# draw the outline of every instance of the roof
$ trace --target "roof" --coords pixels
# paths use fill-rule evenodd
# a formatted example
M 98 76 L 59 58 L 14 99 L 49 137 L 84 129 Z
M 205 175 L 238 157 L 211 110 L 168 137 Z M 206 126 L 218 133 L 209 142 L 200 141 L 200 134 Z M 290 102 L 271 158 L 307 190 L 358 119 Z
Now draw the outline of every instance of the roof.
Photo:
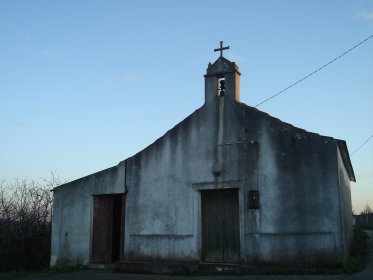
M 213 64 L 209 63 L 205 76 L 210 76 L 214 75 L 227 73 L 236 72 L 240 74 L 238 67 L 235 63 L 236 62 L 232 62 L 227 59 L 223 57 L 219 57 Z
M 319 134 L 307 131 L 301 128 L 296 127 L 292 125 L 274 117 L 254 107 L 253 107 L 241 102 L 239 102 L 240 106 L 246 110 L 254 110 L 261 115 L 269 117 L 280 125 L 287 125 L 299 131 L 299 130 L 304 132 L 304 133 L 317 135 L 320 137 L 327 137 L 332 139 L 336 141 L 342 158 L 343 163 L 346 169 L 350 181 L 356 182 L 356 180 L 349 154 L 347 146 L 346 141 L 338 139 L 335 139 L 331 137 L 319 135 Z
M 335 139 L 337 140 L 338 147 L 340 151 L 344 165 L 348 174 L 350 181 L 356 182 L 356 180 L 353 169 L 350 159 L 349 153 L 347 147 L 346 142 L 347 141 Z

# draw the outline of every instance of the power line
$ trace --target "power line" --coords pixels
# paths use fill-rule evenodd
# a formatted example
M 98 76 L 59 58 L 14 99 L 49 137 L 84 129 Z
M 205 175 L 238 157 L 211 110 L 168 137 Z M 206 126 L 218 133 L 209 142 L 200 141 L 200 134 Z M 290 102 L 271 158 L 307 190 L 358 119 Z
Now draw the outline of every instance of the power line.
M 373 133 L 367 140 L 358 147 L 355 151 L 351 153 L 351 157 L 365 145 L 373 136 Z
M 329 65 L 342 57 L 353 50 L 361 45 L 373 37 L 373 34 L 367 38 L 362 41 L 346 51 L 337 57 L 325 64 L 309 74 L 292 84 L 284 89 L 273 95 L 269 97 L 255 106 L 254 105 L 255 108 L 261 105 L 275 97 L 281 94 L 287 90 L 294 86 L 313 75 Z

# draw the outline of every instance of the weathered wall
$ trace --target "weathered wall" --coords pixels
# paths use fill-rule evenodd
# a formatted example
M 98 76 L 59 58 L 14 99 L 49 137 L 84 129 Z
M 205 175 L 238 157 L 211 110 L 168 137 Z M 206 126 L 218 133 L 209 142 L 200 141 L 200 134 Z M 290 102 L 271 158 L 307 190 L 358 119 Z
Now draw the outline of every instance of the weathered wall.
M 263 261 L 267 262 L 288 261 L 310 261 L 317 258 L 321 255 L 337 255 L 343 252 L 343 247 L 340 224 L 340 212 L 338 178 L 336 160 L 336 142 L 333 138 L 325 137 L 296 128 L 255 109 L 242 104 L 236 103 L 231 99 L 225 97 L 225 111 L 226 119 L 224 143 L 233 144 L 224 146 L 224 171 L 221 177 L 222 181 L 228 181 L 240 178 L 241 182 L 240 196 L 243 204 L 240 215 L 243 219 L 241 238 L 241 254 L 244 261 Z M 260 210 L 248 210 L 248 190 L 259 190 L 260 196 Z
M 123 193 L 125 177 L 128 190 L 125 215 L 125 234 L 124 257 L 128 260 L 167 260 L 189 262 L 201 261 L 201 191 L 207 189 L 238 188 L 240 252 L 242 262 L 291 262 L 314 261 L 323 256 L 343 257 L 348 249 L 351 229 L 348 213 L 351 204 L 348 178 L 339 154 L 336 140 L 296 128 L 247 105 L 238 102 L 238 67 L 221 58 L 216 65 L 209 66 L 205 82 L 205 104 L 147 148 L 127 160 L 126 177 L 123 164 L 73 182 L 55 190 L 52 249 L 52 265 L 64 260 L 88 264 L 90 253 L 92 195 L 102 193 Z M 256 210 L 248 209 L 248 195 L 250 190 L 258 190 L 260 195 L 260 207 Z M 226 92 L 224 97 L 218 97 L 218 78 L 225 78 Z
M 341 229 L 339 191 L 337 165 L 336 141 L 332 138 L 308 132 L 294 127 L 246 105 L 238 103 L 230 93 L 234 87 L 233 80 L 226 77 L 226 85 L 227 91 L 225 97 L 216 97 L 216 80 L 212 77 L 206 78 L 206 92 L 215 96 L 206 97 L 205 105 L 142 152 L 129 159 L 128 184 L 129 188 L 126 217 L 126 241 L 125 250 L 126 258 L 134 260 L 145 259 L 200 260 L 201 254 L 200 189 L 239 188 L 240 239 L 242 260 L 247 262 L 258 261 L 309 261 L 318 259 L 322 255 L 343 255 L 345 245 Z M 248 190 L 260 190 L 260 210 L 248 210 Z M 212 172 L 217 165 L 219 170 L 217 176 Z
M 243 180 L 247 177 L 247 170 L 238 167 L 247 161 L 246 152 L 231 146 L 226 152 L 223 146 L 216 145 L 224 140 L 224 130 L 226 125 L 223 98 L 217 98 L 217 87 L 218 77 L 213 75 L 206 77 L 205 89 L 206 95 L 204 106 L 199 109 L 160 138 L 154 143 L 128 160 L 128 170 L 127 174 L 128 190 L 126 214 L 125 257 L 130 260 L 152 260 L 201 261 L 201 219 L 200 190 L 235 187 L 244 190 Z M 232 73 L 226 80 L 227 92 L 234 92 L 235 84 L 235 77 Z M 213 172 L 216 168 L 221 170 L 221 175 L 215 176 Z M 240 203 L 240 216 L 243 212 L 243 203 Z M 240 195 L 240 202 L 244 197 Z
M 51 266 L 60 265 L 77 264 L 88 265 L 90 261 L 91 243 L 92 210 L 93 206 L 93 195 L 103 194 L 124 193 L 124 162 L 119 165 L 63 185 L 54 189 L 54 195 L 52 225 L 51 258 Z
M 163 136 L 150 146 L 128 160 L 128 195 L 126 212 L 125 257 L 132 260 L 141 259 L 167 259 L 187 261 L 198 260 L 199 256 L 196 238 L 200 235 L 198 226 L 199 218 L 199 192 L 192 189 L 193 182 L 213 181 L 212 166 L 214 162 L 215 141 L 214 120 L 214 109 L 203 107 L 190 116 Z
M 350 250 L 350 245 L 352 241 L 353 236 L 352 219 L 352 207 L 351 198 L 350 181 L 344 164 L 342 158 L 342 157 L 339 149 L 337 145 L 337 155 L 338 165 L 337 163 L 338 173 L 339 190 L 340 214 L 341 226 L 343 247 L 341 248 L 343 255 L 344 260 L 346 261 Z

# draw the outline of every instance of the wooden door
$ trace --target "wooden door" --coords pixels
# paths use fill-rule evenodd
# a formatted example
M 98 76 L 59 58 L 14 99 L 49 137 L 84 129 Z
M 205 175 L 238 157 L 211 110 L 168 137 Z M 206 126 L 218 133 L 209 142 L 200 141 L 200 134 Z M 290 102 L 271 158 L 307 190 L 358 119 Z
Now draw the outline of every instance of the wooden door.
M 111 263 L 112 255 L 112 239 L 113 217 L 113 201 L 112 196 L 108 195 L 103 195 L 99 196 L 94 196 L 93 224 L 92 245 L 92 263 Z
M 235 263 L 239 261 L 240 250 L 239 235 L 239 219 L 238 196 L 238 189 L 222 189 L 218 190 L 211 190 L 201 191 L 202 211 L 202 259 L 204 262 L 229 263 Z
M 91 259 L 92 263 L 112 263 L 123 259 L 124 247 L 124 219 L 125 215 L 124 211 L 125 207 L 125 196 L 122 194 L 114 194 L 112 195 L 100 195 L 94 196 L 93 224 L 92 241 L 92 255 Z

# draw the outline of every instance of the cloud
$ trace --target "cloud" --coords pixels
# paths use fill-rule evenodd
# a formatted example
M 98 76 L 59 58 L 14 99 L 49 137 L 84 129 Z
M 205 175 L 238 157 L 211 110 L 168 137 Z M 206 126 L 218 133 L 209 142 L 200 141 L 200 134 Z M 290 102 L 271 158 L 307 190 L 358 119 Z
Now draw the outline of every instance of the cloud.
M 366 20 L 373 20 L 373 10 L 372 12 L 368 11 L 364 11 L 362 12 L 356 13 L 353 18 L 357 20 L 361 20 L 359 19 Z

